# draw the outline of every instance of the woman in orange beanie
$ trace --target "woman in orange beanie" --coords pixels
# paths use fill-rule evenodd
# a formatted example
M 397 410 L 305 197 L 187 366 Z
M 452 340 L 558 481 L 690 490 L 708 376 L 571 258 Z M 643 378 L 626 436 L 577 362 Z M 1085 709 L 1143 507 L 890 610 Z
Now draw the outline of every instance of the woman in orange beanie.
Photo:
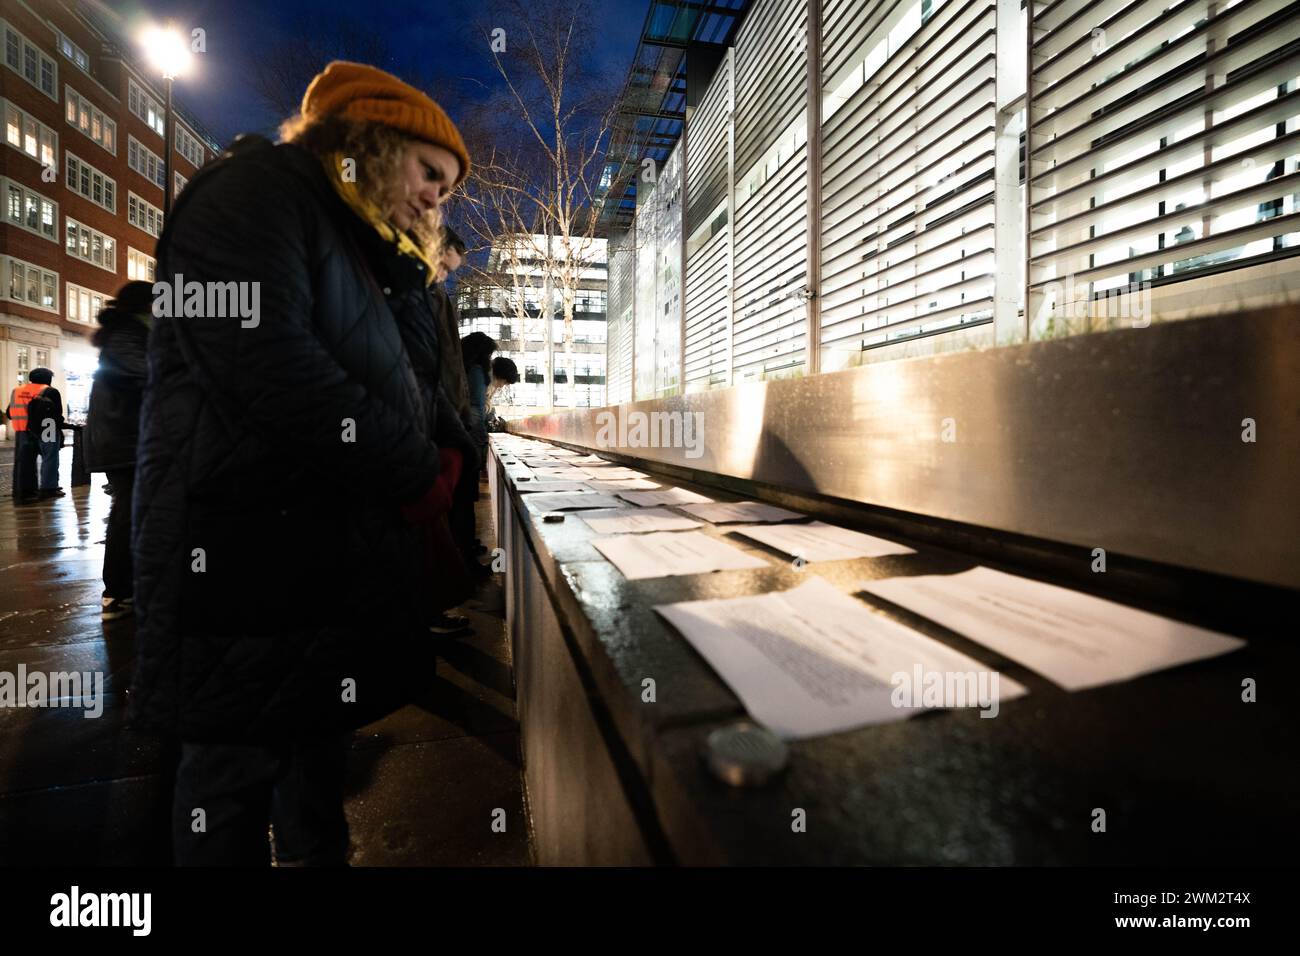
M 448 194 L 467 177 L 471 162 L 459 132 L 439 106 L 426 95 L 378 68 L 337 60 L 313 80 L 305 93 L 300 113 L 281 126 L 282 140 L 298 144 L 318 156 L 326 165 L 335 186 L 347 202 L 389 240 L 402 245 L 405 252 L 424 259 L 427 265 L 439 261 L 441 225 L 436 211 Z
M 172 737 L 182 745 L 173 804 L 174 853 L 182 865 L 266 864 L 269 821 L 279 863 L 344 864 L 349 835 L 341 804 L 347 735 L 428 690 L 435 662 L 427 625 L 447 601 L 429 583 L 455 579 L 456 567 L 430 547 L 430 525 L 446 513 L 464 454 L 474 455 L 468 437 L 448 427 L 416 367 L 438 366 L 436 335 L 423 340 L 409 328 L 425 306 L 440 205 L 469 172 L 469 158 L 457 129 L 432 99 L 387 73 L 361 64 L 333 63 L 312 82 L 280 145 L 248 136 L 194 177 L 180 196 L 158 244 L 158 284 L 186 290 L 185 313 L 154 318 L 139 436 L 134 539 L 138 661 L 129 697 L 133 726 Z M 254 314 L 205 314 L 203 304 L 227 302 L 232 283 Z
M 481 451 L 471 436 L 454 394 L 438 386 L 447 380 L 447 366 L 460 372 L 459 347 L 444 359 L 448 343 L 442 310 L 450 308 L 445 292 L 434 284 L 442 277 L 445 229 L 441 227 L 438 204 L 469 170 L 469 158 L 459 134 L 434 101 L 374 67 L 336 61 L 313 81 L 304 97 L 301 113 L 282 125 L 281 136 L 320 157 L 340 197 L 392 247 L 371 248 L 370 263 L 384 288 L 412 364 L 430 420 L 428 425 L 439 446 L 461 456 L 449 522 L 459 528 L 468 520 L 471 537 Z M 446 613 L 465 599 L 464 561 L 441 521 L 434 521 L 430 530 L 440 607 L 428 623 L 433 635 L 463 637 L 473 633 L 466 616 Z M 388 293 L 417 260 L 424 285 L 401 296 Z

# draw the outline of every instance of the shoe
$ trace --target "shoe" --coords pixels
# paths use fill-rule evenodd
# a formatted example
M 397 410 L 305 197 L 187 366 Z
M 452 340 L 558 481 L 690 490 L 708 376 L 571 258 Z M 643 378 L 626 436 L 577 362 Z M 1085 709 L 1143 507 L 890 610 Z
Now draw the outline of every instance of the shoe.
M 38 492 L 38 497 L 41 499 L 55 498 L 65 496 L 65 491 L 61 488 L 55 488 L 53 489 L 43 489 Z
M 102 609 L 101 614 L 102 620 L 107 621 L 118 619 L 134 613 L 134 603 L 133 598 L 116 598 L 106 596 L 102 597 Z
M 432 634 L 439 636 L 469 636 L 474 633 L 471 623 L 467 617 L 455 614 L 439 614 L 429 625 L 429 629 Z

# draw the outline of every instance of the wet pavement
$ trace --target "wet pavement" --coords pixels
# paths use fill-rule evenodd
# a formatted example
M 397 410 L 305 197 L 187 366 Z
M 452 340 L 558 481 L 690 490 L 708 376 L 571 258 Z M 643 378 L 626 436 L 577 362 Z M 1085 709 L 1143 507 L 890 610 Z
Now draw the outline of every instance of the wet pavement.
M 134 657 L 134 619 L 103 623 L 100 617 L 104 529 L 110 502 L 100 474 L 90 487 L 67 488 L 72 449 L 65 449 L 60 463 L 66 497 L 16 508 L 9 496 L 12 443 L 2 442 L 0 452 L 0 673 L 99 672 L 104 679 L 102 715 L 88 719 L 81 704 L 65 698 L 59 708 L 0 707 L 0 865 L 166 865 L 171 861 L 167 833 L 173 753 L 161 743 L 124 727 L 125 699 Z M 351 830 L 350 863 L 367 866 L 526 865 L 530 862 L 509 647 L 504 631 L 501 574 L 483 584 L 463 610 L 477 630 L 473 639 L 448 642 L 429 690 L 420 700 L 356 732 L 351 746 L 346 810 Z M 494 546 L 485 484 L 479 506 L 480 537 L 490 549 Z

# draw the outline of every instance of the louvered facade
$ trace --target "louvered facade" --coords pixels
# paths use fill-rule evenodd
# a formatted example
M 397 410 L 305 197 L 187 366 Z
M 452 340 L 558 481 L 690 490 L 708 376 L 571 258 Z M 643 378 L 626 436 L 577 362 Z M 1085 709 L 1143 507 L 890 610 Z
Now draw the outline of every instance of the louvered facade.
M 611 290 L 610 314 L 626 318 L 631 349 L 611 358 L 640 399 L 933 353 L 1129 327 L 1296 300 L 1295 255 L 1300 243 L 1300 5 L 1279 0 L 1091 0 L 1022 3 L 1017 0 L 759 0 L 749 5 L 731 43 L 689 106 L 669 163 L 680 162 L 680 203 L 637 203 L 638 217 L 653 214 L 654 252 L 641 247 L 628 259 L 636 275 Z M 677 215 L 680 241 L 664 256 L 665 215 Z

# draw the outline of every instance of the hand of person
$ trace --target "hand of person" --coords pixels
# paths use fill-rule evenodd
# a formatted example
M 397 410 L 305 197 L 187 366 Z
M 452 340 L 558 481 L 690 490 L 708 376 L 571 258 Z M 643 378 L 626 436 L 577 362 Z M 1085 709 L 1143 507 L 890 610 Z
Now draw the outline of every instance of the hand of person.
M 460 450 L 452 448 L 443 448 L 439 450 L 440 466 L 440 473 L 438 481 L 444 484 L 449 499 L 448 510 L 450 507 L 450 497 L 459 480 L 464 464 L 464 456 Z
M 413 523 L 427 522 L 446 514 L 451 510 L 453 490 L 459 478 L 463 461 L 461 453 L 457 449 L 444 449 L 439 450 L 440 466 L 440 473 L 434 484 L 416 501 L 402 505 L 402 512 L 406 521 Z

